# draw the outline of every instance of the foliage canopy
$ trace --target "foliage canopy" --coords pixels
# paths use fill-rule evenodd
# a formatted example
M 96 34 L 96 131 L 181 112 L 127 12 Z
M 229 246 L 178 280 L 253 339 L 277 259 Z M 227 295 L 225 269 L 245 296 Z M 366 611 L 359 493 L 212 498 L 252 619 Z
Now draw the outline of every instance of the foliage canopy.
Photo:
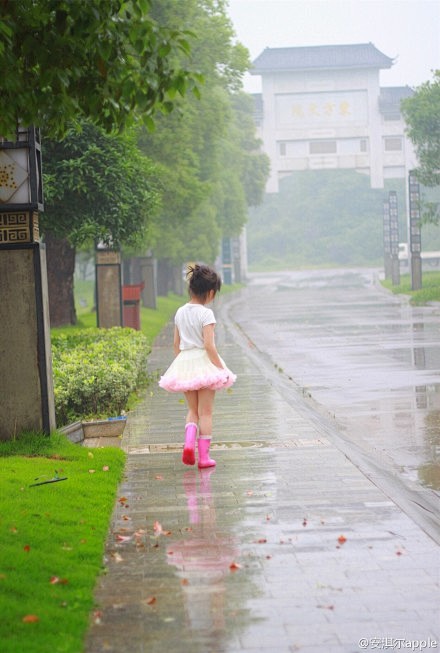
M 144 237 L 160 201 L 160 188 L 156 168 L 149 159 L 140 152 L 137 146 L 137 137 L 135 129 L 127 130 L 121 135 L 109 135 L 102 129 L 84 120 L 79 131 L 70 126 L 63 141 L 45 140 L 45 159 L 44 172 L 46 207 L 41 217 L 42 229 L 50 231 L 59 238 L 67 238 L 75 247 L 89 240 L 99 240 L 116 245 L 139 243 Z
M 2 92 L 0 96 L 0 134 L 7 136 L 13 133 L 18 121 L 26 125 L 33 124 L 43 128 L 45 135 L 59 136 L 64 133 L 69 122 L 79 117 L 88 118 L 108 131 L 125 128 L 136 116 L 152 127 L 154 113 L 158 108 L 165 112 L 172 110 L 176 95 L 184 95 L 190 87 L 197 93 L 201 76 L 189 68 L 190 40 L 195 36 L 188 31 L 157 24 L 151 14 L 150 0 L 30 0 L 0 1 L 0 68 L 2 72 Z
M 419 166 L 417 173 L 419 180 L 426 186 L 440 186 L 440 70 L 436 70 L 432 81 L 428 81 L 420 86 L 412 97 L 405 99 L 402 103 L 402 111 L 408 127 L 407 131 L 410 138 L 414 144 L 419 161 Z

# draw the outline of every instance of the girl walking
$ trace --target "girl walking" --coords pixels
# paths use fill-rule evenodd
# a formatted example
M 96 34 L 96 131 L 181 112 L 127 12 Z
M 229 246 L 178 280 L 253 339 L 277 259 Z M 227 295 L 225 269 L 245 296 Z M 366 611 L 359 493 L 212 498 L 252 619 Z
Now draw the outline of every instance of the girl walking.
M 182 458 L 183 464 L 195 465 L 195 448 L 197 432 L 199 428 L 198 447 L 198 468 L 214 467 L 216 463 L 209 455 L 212 433 L 212 417 L 215 394 L 216 390 L 230 387 L 236 381 L 236 375 L 231 372 L 217 352 L 214 333 L 216 321 L 213 311 L 207 305 L 212 301 L 221 287 L 221 279 L 213 269 L 204 265 L 195 265 L 188 270 L 190 301 L 178 309 L 175 316 L 174 343 L 175 358 L 159 382 L 160 387 L 170 392 L 184 392 L 188 410 L 186 419 L 184 448 Z

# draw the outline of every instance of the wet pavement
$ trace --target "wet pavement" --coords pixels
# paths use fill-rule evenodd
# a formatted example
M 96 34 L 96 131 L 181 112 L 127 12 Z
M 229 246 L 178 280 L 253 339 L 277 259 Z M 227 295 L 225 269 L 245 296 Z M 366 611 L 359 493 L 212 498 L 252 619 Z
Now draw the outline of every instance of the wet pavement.
M 253 321 L 252 284 L 238 295 L 227 298 L 215 309 L 218 317 L 217 341 L 220 352 L 239 378 L 233 389 L 216 395 L 213 455 L 218 467 L 204 470 L 183 466 L 180 461 L 186 408 L 179 395 L 170 395 L 152 385 L 144 401 L 130 414 L 122 443 L 128 454 L 125 477 L 120 487 L 106 547 L 107 573 L 100 579 L 96 592 L 96 606 L 84 653 L 161 653 L 165 651 L 201 653 L 353 652 L 363 650 L 431 650 L 440 647 L 439 614 L 440 555 L 438 523 L 429 506 L 432 490 L 420 486 L 405 493 L 386 468 L 371 462 L 367 452 L 347 439 L 334 418 L 327 416 L 286 373 L 287 353 L 276 366 L 268 354 L 258 351 L 256 335 L 242 330 Z M 165 329 L 150 355 L 150 370 L 165 370 L 171 358 L 172 328 Z M 413 501 L 415 491 L 422 501 Z M 234 322 L 239 313 L 241 327 Z
M 291 272 L 269 275 L 254 275 L 248 292 L 246 315 L 241 319 L 239 306 L 232 314 L 260 350 L 268 353 L 274 363 L 334 416 L 349 438 L 383 463 L 393 468 L 409 486 L 419 484 L 440 491 L 440 306 L 411 307 L 406 297 L 392 295 L 378 286 L 376 271 L 363 269 L 323 271 Z

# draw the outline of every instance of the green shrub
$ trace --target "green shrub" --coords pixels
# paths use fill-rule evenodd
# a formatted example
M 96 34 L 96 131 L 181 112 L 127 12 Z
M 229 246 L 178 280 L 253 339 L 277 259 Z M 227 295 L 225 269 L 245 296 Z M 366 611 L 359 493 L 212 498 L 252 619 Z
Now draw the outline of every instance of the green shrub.
M 147 357 L 151 349 L 144 335 L 140 332 L 125 328 L 114 328 L 110 329 L 92 329 L 52 335 L 53 369 L 56 418 L 58 427 L 80 418 L 117 415 L 125 408 L 129 397 L 138 387 L 144 385 L 147 379 Z

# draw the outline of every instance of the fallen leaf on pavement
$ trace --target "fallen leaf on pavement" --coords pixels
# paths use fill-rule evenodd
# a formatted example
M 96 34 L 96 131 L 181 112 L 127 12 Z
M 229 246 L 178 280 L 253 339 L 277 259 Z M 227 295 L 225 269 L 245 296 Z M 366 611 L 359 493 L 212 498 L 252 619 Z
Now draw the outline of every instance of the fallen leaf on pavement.
M 132 536 L 124 536 L 119 534 L 117 535 L 116 536 L 116 540 L 119 542 L 126 542 L 131 540 Z
M 156 603 L 157 598 L 153 596 L 146 598 L 145 603 L 148 605 L 152 605 Z
M 235 571 L 241 569 L 242 567 L 241 565 L 235 562 L 232 562 L 229 567 L 229 568 L 231 571 Z

